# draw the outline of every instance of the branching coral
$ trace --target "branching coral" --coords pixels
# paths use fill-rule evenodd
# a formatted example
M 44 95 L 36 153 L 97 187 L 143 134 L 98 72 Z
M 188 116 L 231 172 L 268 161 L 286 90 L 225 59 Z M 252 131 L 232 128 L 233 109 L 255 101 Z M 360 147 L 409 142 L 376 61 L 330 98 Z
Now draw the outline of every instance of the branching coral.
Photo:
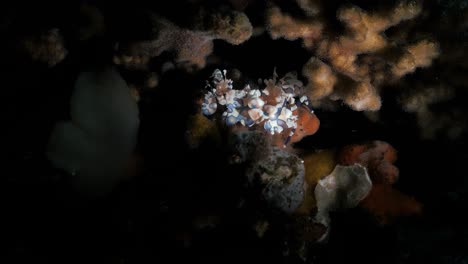
M 286 14 L 282 13 L 278 7 L 273 7 L 267 10 L 268 23 L 267 28 L 270 34 L 273 39 L 284 38 L 288 40 L 295 40 L 299 38 L 303 40 L 306 47 L 312 47 L 315 41 L 321 37 L 323 28 L 323 24 L 316 20 L 298 20 Z
M 432 64 L 432 60 L 439 55 L 439 51 L 437 46 L 435 43 L 425 40 L 424 40 L 407 47 L 405 52 L 392 66 L 392 72 L 397 79 L 409 73 L 414 72 L 416 68 L 424 67 L 428 67 Z
M 353 109 L 359 111 L 368 110 L 372 111 L 379 110 L 381 106 L 381 99 L 379 93 L 380 86 L 386 83 L 394 81 L 413 71 L 417 68 L 429 66 L 438 55 L 438 47 L 436 43 L 424 40 L 399 48 L 384 35 L 385 30 L 403 21 L 415 18 L 421 12 L 421 6 L 413 2 L 401 2 L 395 7 L 384 12 L 376 13 L 367 12 L 355 6 L 348 6 L 340 8 L 337 12 L 337 17 L 345 27 L 344 34 L 328 31 L 323 18 L 320 17 L 320 4 L 316 1 L 302 1 L 297 2 L 309 17 L 305 19 L 297 19 L 285 14 L 277 7 L 271 7 L 267 12 L 267 23 L 270 34 L 274 39 L 281 37 L 291 40 L 301 38 L 304 42 L 304 46 L 314 52 L 315 56 L 303 67 L 303 74 L 309 81 L 307 86 L 308 94 L 313 102 L 322 99 L 341 100 Z M 401 51 L 395 53 L 394 49 Z
M 218 39 L 224 40 L 230 44 L 237 45 L 249 39 L 252 33 L 252 27 L 247 16 L 243 13 L 235 11 L 230 11 L 225 13 L 217 12 L 212 13 L 202 10 L 196 22 L 193 29 L 183 28 L 160 16 L 150 13 L 146 14 L 151 25 L 151 32 L 149 32 L 149 39 L 141 41 L 136 41 L 127 45 L 118 45 L 114 62 L 121 65 L 132 68 L 145 68 L 150 59 L 158 56 L 164 52 L 171 52 L 174 56 L 174 61 L 179 64 L 186 64 L 202 68 L 206 65 L 206 57 L 212 53 L 213 49 L 213 40 Z

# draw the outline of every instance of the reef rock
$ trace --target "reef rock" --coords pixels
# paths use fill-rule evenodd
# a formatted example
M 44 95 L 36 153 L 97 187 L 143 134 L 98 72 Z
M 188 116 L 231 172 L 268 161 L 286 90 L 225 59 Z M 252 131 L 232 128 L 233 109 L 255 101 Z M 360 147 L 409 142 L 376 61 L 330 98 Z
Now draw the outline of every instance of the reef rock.
M 248 181 L 251 186 L 258 187 L 261 191 L 261 197 L 269 205 L 273 208 L 278 209 L 288 214 L 294 212 L 300 205 L 304 197 L 304 185 L 305 171 L 303 161 L 296 155 L 275 147 L 271 149 L 271 154 L 253 164 L 253 166 L 248 170 L 247 175 Z

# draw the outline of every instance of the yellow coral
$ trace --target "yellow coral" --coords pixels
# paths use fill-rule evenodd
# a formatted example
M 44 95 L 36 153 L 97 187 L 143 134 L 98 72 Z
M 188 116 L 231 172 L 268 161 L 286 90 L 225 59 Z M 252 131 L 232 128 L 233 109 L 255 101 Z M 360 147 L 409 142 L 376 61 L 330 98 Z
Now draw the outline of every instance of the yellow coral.
M 330 174 L 333 170 L 336 165 L 336 155 L 335 150 L 324 150 L 305 155 L 303 159 L 305 168 L 305 180 L 307 187 L 302 204 L 296 211 L 297 214 L 310 214 L 312 210 L 316 208 L 316 202 L 314 192 L 315 187 L 318 181 L 322 178 Z

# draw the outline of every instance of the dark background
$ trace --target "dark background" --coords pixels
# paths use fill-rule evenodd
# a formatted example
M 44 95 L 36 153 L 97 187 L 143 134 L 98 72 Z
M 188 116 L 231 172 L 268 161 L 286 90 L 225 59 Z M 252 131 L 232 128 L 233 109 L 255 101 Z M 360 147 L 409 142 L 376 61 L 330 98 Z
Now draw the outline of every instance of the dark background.
M 178 1 L 148 4 L 137 1 L 116 4 L 96 3 L 108 20 L 108 34 L 84 44 L 76 42 L 72 33 L 79 21 L 74 15 L 79 1 L 18 3 L 2 4 L 1 15 L 6 19 L 13 14 L 14 20 L 2 32 L 0 55 L 2 94 L 1 108 L 3 164 L 0 176 L 1 210 L 0 235 L 5 254 L 1 263 L 29 263 L 33 262 L 56 263 L 173 263 L 177 262 L 232 263 L 246 262 L 277 263 L 302 263 L 299 259 L 282 257 L 282 230 L 258 240 L 250 226 L 253 211 L 237 209 L 236 204 L 243 191 L 235 170 L 229 169 L 219 150 L 209 145 L 193 152 L 186 145 L 184 139 L 187 116 L 194 111 L 192 101 L 214 68 L 240 69 L 244 75 L 253 79 L 270 77 L 275 67 L 280 76 L 290 71 L 299 71 L 310 56 L 299 41 L 273 40 L 266 34 L 253 38 L 241 46 L 233 46 L 221 41 L 215 41 L 215 54 L 223 62 L 193 73 L 176 70 L 164 74 L 157 89 L 144 92 L 139 104 L 141 125 L 137 152 L 144 158 L 139 175 L 121 184 L 111 195 L 91 201 L 74 192 L 64 172 L 54 169 L 44 155 L 48 138 L 56 121 L 69 119 L 69 101 L 75 80 L 80 71 L 112 63 L 112 42 L 139 28 L 132 11 L 150 8 L 183 26 L 197 5 Z M 363 114 L 343 107 L 335 112 L 315 111 L 322 123 L 319 132 L 299 143 L 298 147 L 305 149 L 336 148 L 347 144 L 371 140 L 387 141 L 398 150 L 400 178 L 396 188 L 420 201 L 425 209 L 421 216 L 404 218 L 389 226 L 380 227 L 358 209 L 334 215 L 329 243 L 312 248 L 308 263 L 417 263 L 468 263 L 467 195 L 468 183 L 466 176 L 466 141 L 462 138 L 453 140 L 440 136 L 432 140 L 422 140 L 415 116 L 405 112 L 397 105 L 397 89 L 387 89 L 383 95 L 383 106 L 378 122 L 371 121 Z M 19 36 L 50 28 L 59 27 L 63 32 L 69 53 L 65 60 L 53 68 L 29 61 L 17 51 L 16 42 Z M 457 32 L 441 32 L 431 26 L 444 16 L 457 16 L 457 6 L 463 6 L 463 1 L 426 1 L 424 9 L 432 10 L 421 29 L 431 33 L 437 40 L 458 41 L 463 49 L 466 45 L 466 36 Z M 221 224 L 214 228 L 192 232 L 193 219 L 206 212 L 213 212 L 222 219 Z M 437 78 L 447 65 L 437 61 L 431 69 L 419 70 L 405 78 L 405 82 Z M 245 11 L 254 25 L 263 22 L 261 11 L 265 4 L 257 0 Z M 352 1 L 364 8 L 377 8 L 373 1 Z M 341 4 L 334 1 L 327 1 L 329 11 Z M 442 112 L 450 108 L 449 103 L 437 110 Z M 455 99 L 462 103 L 465 98 L 463 93 Z

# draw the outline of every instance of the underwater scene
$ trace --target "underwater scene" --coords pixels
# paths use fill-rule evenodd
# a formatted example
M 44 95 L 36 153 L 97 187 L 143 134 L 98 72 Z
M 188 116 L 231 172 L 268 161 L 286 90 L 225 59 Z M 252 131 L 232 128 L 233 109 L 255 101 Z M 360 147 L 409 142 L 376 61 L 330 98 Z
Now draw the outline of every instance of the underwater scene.
M 205 263 L 279 263 L 468 264 L 468 173 L 465 169 L 468 128 L 468 0 L 193 0 L 108 2 L 96 0 L 48 1 L 24 2 L 3 2 L 0 11 L 2 103 L 4 166 L 0 178 L 3 252 L 0 263 Z

